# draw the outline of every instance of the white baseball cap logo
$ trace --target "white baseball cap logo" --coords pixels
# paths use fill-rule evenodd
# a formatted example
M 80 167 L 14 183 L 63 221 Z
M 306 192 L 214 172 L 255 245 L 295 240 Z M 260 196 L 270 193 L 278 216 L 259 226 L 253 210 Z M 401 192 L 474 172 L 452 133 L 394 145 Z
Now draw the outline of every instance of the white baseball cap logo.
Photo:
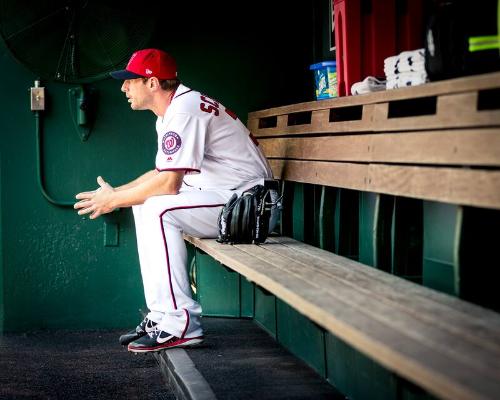
M 146 74 L 151 75 L 152 74 L 152 70 L 146 68 L 145 72 Z

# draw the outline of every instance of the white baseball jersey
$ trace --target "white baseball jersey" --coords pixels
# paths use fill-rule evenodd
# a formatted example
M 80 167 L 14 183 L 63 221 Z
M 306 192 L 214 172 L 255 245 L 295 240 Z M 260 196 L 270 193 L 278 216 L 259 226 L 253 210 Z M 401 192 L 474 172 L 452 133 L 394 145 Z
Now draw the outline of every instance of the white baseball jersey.
M 249 131 L 234 113 L 215 100 L 188 88 L 181 84 L 176 91 L 164 116 L 157 119 L 156 126 L 158 137 L 158 151 L 156 157 L 156 169 L 160 171 L 173 170 L 184 170 L 186 174 L 184 180 L 186 185 L 202 189 L 246 189 L 262 182 L 264 178 L 272 178 L 272 173 L 268 163 Z
M 187 253 L 182 233 L 204 238 L 217 238 L 217 219 L 222 206 L 227 202 L 235 190 L 242 191 L 255 185 L 272 176 L 268 163 L 250 133 L 231 111 L 213 99 L 180 84 L 164 116 L 157 119 L 158 149 L 156 157 L 156 168 L 160 171 L 185 170 L 184 183 L 177 195 L 151 196 L 143 204 L 133 206 L 139 255 L 147 305 L 149 309 L 148 318 L 158 323 L 159 328 L 179 338 L 199 338 L 203 333 L 201 322 L 201 307 L 192 297 L 186 269 Z

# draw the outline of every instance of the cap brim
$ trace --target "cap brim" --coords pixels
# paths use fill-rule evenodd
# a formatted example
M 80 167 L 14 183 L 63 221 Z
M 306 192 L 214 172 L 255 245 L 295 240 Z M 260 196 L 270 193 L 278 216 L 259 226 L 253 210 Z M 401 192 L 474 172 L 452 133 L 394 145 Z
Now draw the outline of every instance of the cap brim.
M 112 78 L 116 79 L 123 80 L 140 78 L 144 76 L 136 74 L 127 70 L 120 70 L 118 71 L 114 71 L 109 73 Z

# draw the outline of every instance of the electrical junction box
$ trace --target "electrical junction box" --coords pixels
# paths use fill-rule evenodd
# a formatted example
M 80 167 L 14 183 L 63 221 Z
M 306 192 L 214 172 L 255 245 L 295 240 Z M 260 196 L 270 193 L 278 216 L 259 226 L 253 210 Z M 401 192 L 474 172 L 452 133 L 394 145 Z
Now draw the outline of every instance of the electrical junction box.
M 36 85 L 35 87 L 31 87 L 30 89 L 31 107 L 31 111 L 40 111 L 45 110 L 45 88 L 43 87 L 39 87 Z

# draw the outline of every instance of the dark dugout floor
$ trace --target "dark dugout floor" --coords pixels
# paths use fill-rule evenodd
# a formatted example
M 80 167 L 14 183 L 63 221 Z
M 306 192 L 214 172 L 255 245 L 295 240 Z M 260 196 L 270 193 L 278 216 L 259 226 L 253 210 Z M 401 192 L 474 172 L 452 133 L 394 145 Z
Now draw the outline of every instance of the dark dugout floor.
M 121 331 L 57 331 L 55 332 L 38 332 L 23 334 L 6 334 L 0 337 L 0 399 L 114 399 L 169 400 L 175 398 L 164 382 L 158 364 L 152 356 L 130 354 L 125 348 L 119 345 L 118 340 Z
M 0 400 L 13 399 L 163 399 L 169 400 L 176 398 L 165 381 L 155 357 L 149 354 L 131 354 L 117 342 L 122 331 L 60 331 L 50 332 L 42 331 L 23 334 L 6 334 L 0 337 Z M 254 399 L 266 400 L 283 399 L 306 400 L 315 399 L 345 399 L 337 391 L 307 365 L 292 355 L 251 320 L 215 318 L 204 318 L 206 340 L 202 345 L 187 350 L 187 354 L 219 400 Z M 190 384 L 194 382 L 181 382 L 181 385 Z
M 278 343 L 252 320 L 215 318 L 204 318 L 203 322 L 206 338 L 205 342 L 199 347 L 186 350 L 197 369 L 201 373 L 213 390 L 218 400 L 250 399 L 267 400 L 316 400 L 323 399 L 340 400 L 345 398 L 306 364 L 294 356 Z

